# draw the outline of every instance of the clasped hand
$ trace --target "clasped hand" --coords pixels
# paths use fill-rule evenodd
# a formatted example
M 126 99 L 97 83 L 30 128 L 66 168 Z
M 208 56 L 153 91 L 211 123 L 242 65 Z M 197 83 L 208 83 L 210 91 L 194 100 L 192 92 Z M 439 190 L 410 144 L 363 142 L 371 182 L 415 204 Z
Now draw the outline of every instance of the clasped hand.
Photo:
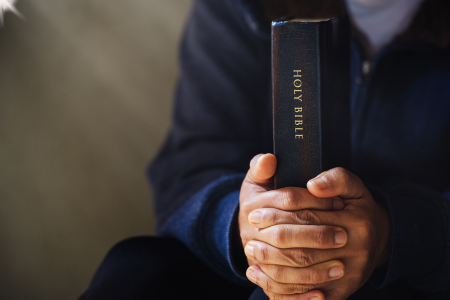
M 240 199 L 239 226 L 240 234 L 249 265 L 246 273 L 249 280 L 260 286 L 271 299 L 326 300 L 338 300 L 345 299 L 357 290 L 367 281 L 374 269 L 384 264 L 388 258 L 389 230 L 389 218 L 384 208 L 375 202 L 367 188 L 357 176 L 342 168 L 335 168 L 321 174 L 308 182 L 307 189 L 291 187 L 273 190 L 273 177 L 276 167 L 276 158 L 272 154 L 256 155 L 250 163 L 250 168 L 241 188 Z

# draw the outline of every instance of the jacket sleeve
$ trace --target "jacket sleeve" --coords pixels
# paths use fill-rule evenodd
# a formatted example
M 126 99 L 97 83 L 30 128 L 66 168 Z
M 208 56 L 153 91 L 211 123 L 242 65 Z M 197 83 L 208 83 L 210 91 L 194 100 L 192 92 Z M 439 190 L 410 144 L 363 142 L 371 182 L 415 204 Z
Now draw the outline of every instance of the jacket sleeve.
M 390 257 L 386 269 L 376 270 L 372 275 L 370 281 L 375 288 L 381 288 L 398 279 L 436 299 L 450 299 L 450 191 L 442 194 L 427 187 L 409 184 L 404 184 L 390 189 L 386 192 L 375 190 L 371 191 L 376 199 L 384 203 L 390 216 L 391 227 L 390 248 Z
M 225 277 L 238 283 L 247 284 L 247 279 L 232 268 L 232 258 L 230 252 L 230 232 L 236 229 L 232 226 L 238 208 L 240 187 L 252 157 L 260 152 L 272 152 L 270 136 L 272 124 L 270 110 L 270 31 L 270 23 L 266 21 L 267 28 L 262 28 L 257 21 L 263 18 L 262 9 L 255 1 L 244 2 L 235 0 L 196 0 L 182 38 L 180 53 L 181 73 L 176 92 L 172 126 L 165 144 L 149 170 L 149 174 L 153 187 L 157 220 L 157 234 L 174 237 L 185 243 L 195 254 Z M 250 14 L 244 14 L 244 5 L 249 5 L 245 9 Z

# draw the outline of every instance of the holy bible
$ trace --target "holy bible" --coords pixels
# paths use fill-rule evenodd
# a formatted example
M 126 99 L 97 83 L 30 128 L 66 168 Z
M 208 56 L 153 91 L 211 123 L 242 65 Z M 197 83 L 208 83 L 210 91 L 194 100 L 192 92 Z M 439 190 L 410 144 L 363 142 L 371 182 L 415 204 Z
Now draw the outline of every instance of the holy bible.
M 348 17 L 343 15 L 329 19 L 317 20 L 295 19 L 282 19 L 272 22 L 272 66 L 274 154 L 277 158 L 277 168 L 274 180 L 276 189 L 289 186 L 306 187 L 307 182 L 324 171 L 336 167 L 350 168 L 351 160 L 350 127 L 350 26 Z

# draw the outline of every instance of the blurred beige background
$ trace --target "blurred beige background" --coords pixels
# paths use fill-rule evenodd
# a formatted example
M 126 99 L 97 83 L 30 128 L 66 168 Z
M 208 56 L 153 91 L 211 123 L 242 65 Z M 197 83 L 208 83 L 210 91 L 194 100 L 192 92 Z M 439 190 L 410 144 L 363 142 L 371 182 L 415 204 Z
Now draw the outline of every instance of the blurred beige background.
M 145 174 L 146 167 L 156 153 L 168 129 L 173 90 L 177 75 L 177 48 L 182 28 L 190 8 L 191 1 L 181 0 L 19 0 L 17 8 L 27 18 L 23 21 L 10 12 L 6 16 L 0 32 L 0 299 L 14 300 L 18 299 L 51 300 L 75 299 L 84 291 L 105 254 L 115 243 L 127 237 L 154 233 L 154 225 L 151 193 Z

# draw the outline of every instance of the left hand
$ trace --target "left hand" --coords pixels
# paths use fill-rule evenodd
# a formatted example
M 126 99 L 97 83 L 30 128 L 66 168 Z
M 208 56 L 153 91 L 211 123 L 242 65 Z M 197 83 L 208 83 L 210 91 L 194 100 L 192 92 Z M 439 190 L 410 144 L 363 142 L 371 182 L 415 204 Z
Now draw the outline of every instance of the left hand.
M 271 299 L 303 299 L 300 294 L 313 290 L 321 290 L 327 300 L 338 300 L 345 299 L 356 291 L 368 280 L 374 269 L 381 266 L 388 260 L 389 234 L 390 227 L 388 215 L 384 208 L 375 202 L 369 191 L 358 177 L 352 173 L 342 168 L 335 168 L 321 174 L 317 177 L 309 181 L 307 187 L 311 194 L 319 198 L 341 197 L 344 201 L 345 206 L 343 210 L 337 211 L 322 211 L 312 210 L 286 211 L 273 208 L 261 208 L 254 210 L 262 213 L 260 222 L 255 223 L 251 213 L 249 219 L 251 224 L 260 229 L 257 238 L 247 243 L 245 252 L 249 258 L 254 259 L 258 265 L 250 266 L 246 274 L 252 273 L 253 282 L 262 287 Z M 344 228 L 348 235 L 347 243 L 343 248 L 327 249 L 298 248 L 308 243 L 308 236 L 299 237 L 289 233 L 295 232 L 295 226 L 306 225 L 325 225 L 338 226 Z M 336 280 L 324 282 L 320 277 L 321 271 L 309 266 L 338 259 L 345 265 L 345 275 Z

